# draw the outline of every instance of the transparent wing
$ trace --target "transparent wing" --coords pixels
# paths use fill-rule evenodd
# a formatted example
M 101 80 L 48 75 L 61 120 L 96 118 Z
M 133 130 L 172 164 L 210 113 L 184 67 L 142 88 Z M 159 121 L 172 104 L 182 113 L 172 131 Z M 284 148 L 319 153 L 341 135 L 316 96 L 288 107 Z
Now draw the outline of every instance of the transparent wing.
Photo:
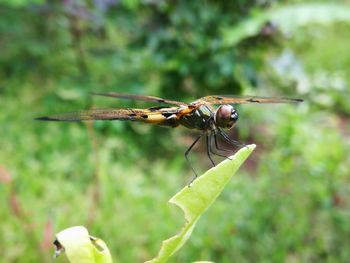
M 144 101 L 160 103 L 164 103 L 173 105 L 184 106 L 189 105 L 185 103 L 177 101 L 160 98 L 158 97 L 141 95 L 131 94 L 117 93 L 113 92 L 103 93 L 97 93 L 93 92 L 90 94 L 95 95 L 102 96 L 113 97 L 117 98 L 135 100 Z
M 269 97 L 247 96 L 238 96 L 214 95 L 212 96 L 208 96 L 201 98 L 194 102 L 193 103 L 194 105 L 199 104 L 238 104 L 259 103 L 298 103 L 304 101 L 301 99 L 289 98 L 273 97 Z

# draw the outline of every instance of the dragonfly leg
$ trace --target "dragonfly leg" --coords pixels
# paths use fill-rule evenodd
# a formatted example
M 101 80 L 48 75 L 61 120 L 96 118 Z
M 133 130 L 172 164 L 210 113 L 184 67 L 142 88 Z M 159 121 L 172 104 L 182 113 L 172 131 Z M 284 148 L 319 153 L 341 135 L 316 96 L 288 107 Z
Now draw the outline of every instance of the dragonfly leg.
M 204 134 L 201 134 L 201 135 L 194 140 L 194 141 L 186 151 L 184 155 L 185 155 L 185 158 L 187 162 L 191 168 L 193 172 L 195 175 L 191 180 L 189 184 L 190 185 L 198 176 L 195 170 L 191 164 L 191 163 L 188 157 L 189 154 L 192 149 L 202 136 Z
M 241 147 L 247 146 L 246 145 L 239 142 L 231 139 L 227 133 L 226 133 L 221 129 L 219 129 L 219 134 L 228 142 L 232 145 L 234 146 Z
M 211 143 L 210 136 L 212 136 L 207 134 L 206 136 L 206 140 L 207 154 L 213 166 L 215 167 L 216 165 L 211 156 L 210 153 L 212 153 Z
M 220 151 L 227 152 L 231 152 L 232 154 L 233 150 L 230 150 L 219 147 L 218 138 L 217 140 L 217 135 L 215 132 L 213 136 L 214 137 L 214 141 L 216 149 Z
M 218 144 L 216 134 L 211 134 L 210 138 L 212 142 L 212 138 L 214 138 L 214 147 L 215 145 L 214 149 L 217 151 L 213 151 L 213 149 L 210 150 L 212 150 L 211 153 L 218 156 L 223 157 L 227 159 L 232 160 L 229 157 L 218 152 L 219 151 L 229 152 L 233 152 L 232 150 L 222 149 L 218 147 Z

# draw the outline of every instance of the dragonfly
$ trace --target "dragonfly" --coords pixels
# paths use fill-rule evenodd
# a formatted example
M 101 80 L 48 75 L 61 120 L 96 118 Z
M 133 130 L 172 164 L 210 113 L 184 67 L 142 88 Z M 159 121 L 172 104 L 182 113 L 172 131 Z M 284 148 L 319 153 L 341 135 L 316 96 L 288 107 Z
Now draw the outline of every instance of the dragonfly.
M 218 141 L 218 136 L 220 136 L 230 145 L 243 148 L 244 144 L 232 139 L 226 131 L 234 127 L 239 118 L 239 114 L 233 105 L 254 103 L 258 104 L 269 103 L 301 103 L 303 99 L 271 97 L 243 96 L 234 96 L 218 95 L 206 96 L 189 103 L 161 98 L 153 96 L 108 92 L 106 93 L 91 93 L 93 95 L 150 102 L 156 103 L 162 105 L 166 104 L 168 106 L 155 106 L 148 108 L 115 108 L 93 109 L 47 116 L 36 118 L 36 120 L 47 121 L 82 121 L 105 120 L 133 121 L 159 125 L 174 128 L 180 126 L 199 131 L 199 135 L 192 143 L 185 152 L 185 158 L 197 178 L 197 174 L 190 162 L 188 157 L 192 149 L 203 136 L 206 141 L 206 149 L 207 155 L 212 165 L 216 165 L 212 157 L 214 155 L 229 158 L 222 153 L 231 151 L 231 150 L 220 148 Z

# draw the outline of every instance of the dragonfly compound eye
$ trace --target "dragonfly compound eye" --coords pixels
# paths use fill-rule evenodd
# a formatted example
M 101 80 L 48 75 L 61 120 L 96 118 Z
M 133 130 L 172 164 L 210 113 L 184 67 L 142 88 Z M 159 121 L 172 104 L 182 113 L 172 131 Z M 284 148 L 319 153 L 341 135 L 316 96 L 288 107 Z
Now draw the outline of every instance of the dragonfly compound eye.
M 238 114 L 236 110 L 230 105 L 222 105 L 216 110 L 215 115 L 215 123 L 218 127 L 227 128 L 232 128 L 237 120 L 238 120 Z

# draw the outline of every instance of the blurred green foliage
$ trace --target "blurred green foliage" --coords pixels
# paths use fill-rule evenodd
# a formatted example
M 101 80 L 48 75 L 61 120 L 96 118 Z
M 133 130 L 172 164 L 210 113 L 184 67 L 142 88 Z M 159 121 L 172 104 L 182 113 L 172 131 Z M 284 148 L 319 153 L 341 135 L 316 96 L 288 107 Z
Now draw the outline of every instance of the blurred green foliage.
M 0 197 L 3 201 L 0 213 L 0 262 L 51 262 L 53 233 L 74 225 L 85 225 L 93 235 L 103 238 L 109 246 L 115 262 L 142 262 L 156 255 L 162 240 L 182 225 L 182 215 L 166 206 L 167 200 L 191 179 L 192 175 L 182 155 L 190 144 L 194 133 L 181 128 L 173 130 L 127 122 L 65 123 L 45 123 L 32 121 L 36 116 L 95 107 L 150 106 L 141 104 L 89 96 L 90 91 L 112 91 L 147 94 L 188 101 L 210 94 L 248 94 L 270 96 L 279 95 L 305 98 L 303 105 L 245 105 L 240 108 L 240 122 L 232 133 L 239 141 L 257 144 L 257 149 L 214 205 L 201 220 L 187 245 L 173 258 L 174 262 L 189 262 L 202 259 L 218 262 L 348 262 L 350 238 L 350 201 L 349 112 L 350 54 L 348 50 L 350 36 L 349 1 L 321 1 L 313 4 L 303 0 L 277 1 L 273 0 L 205 1 L 78 0 L 50 1 L 7 0 L 0 3 Z M 203 145 L 190 157 L 197 170 L 203 171 L 209 167 Z

